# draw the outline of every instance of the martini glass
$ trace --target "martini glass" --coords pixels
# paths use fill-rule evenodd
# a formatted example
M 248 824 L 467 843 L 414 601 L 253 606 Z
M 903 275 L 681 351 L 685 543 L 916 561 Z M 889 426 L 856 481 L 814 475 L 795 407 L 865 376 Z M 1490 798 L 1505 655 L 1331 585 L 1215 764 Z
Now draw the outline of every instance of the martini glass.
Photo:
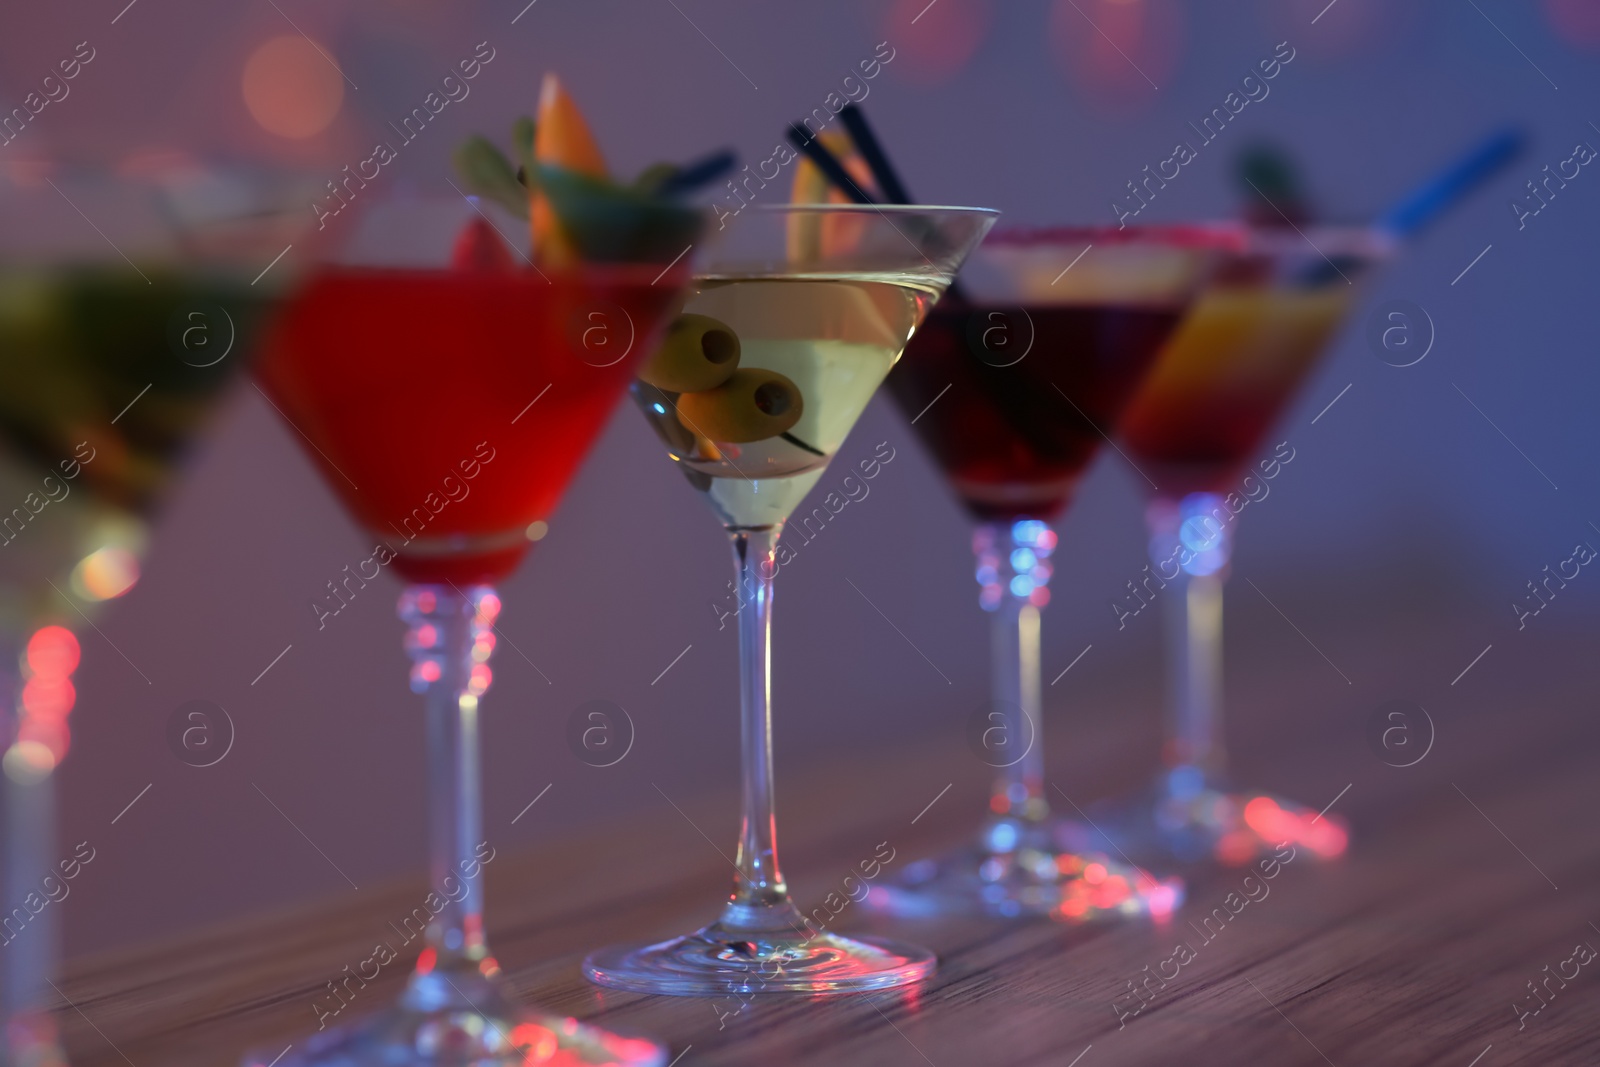
M 973 911 L 1009 917 L 1036 913 L 1074 922 L 1106 916 L 1168 915 L 1181 900 L 1181 883 L 1157 878 L 1091 846 L 1092 831 L 1077 820 L 1053 815 L 1043 763 L 1039 631 L 1057 537 L 1050 524 L 1066 510 L 1082 477 L 1207 273 L 1218 249 L 1238 240 L 1232 230 L 1197 228 L 997 230 L 972 257 L 962 277 L 972 302 L 942 304 L 909 348 L 909 356 L 889 380 L 890 392 L 932 455 L 967 513 L 979 524 L 973 539 L 982 608 L 992 614 L 992 698 L 969 723 L 969 743 L 996 771 L 988 817 L 973 845 L 913 864 L 894 882 L 873 887 L 869 901 L 876 907 L 913 918 Z
M 278 279 L 253 287 L 249 283 L 301 223 L 281 210 L 283 190 L 261 176 L 193 167 L 140 179 L 114 178 L 96 169 L 47 168 L 48 180 L 11 184 L 0 178 L 0 504 L 0 682 L 6 696 L 3 768 L 5 896 L 13 901 L 50 891 L 75 864 L 58 854 L 53 773 L 70 748 L 69 716 L 77 697 L 71 679 L 82 654 L 74 630 L 137 583 L 149 526 L 190 447 L 249 355 L 250 342 Z M 57 910 L 46 908 L 19 930 L 7 930 L 3 969 L 4 1063 L 64 1064 L 48 1008 L 59 999 L 49 982 L 58 952 Z
M 426 703 L 432 889 L 440 902 L 399 1004 L 369 1020 L 327 1027 L 280 1061 L 276 1047 L 246 1058 L 252 1066 L 580 1064 L 660 1065 L 667 1058 L 661 1046 L 518 1007 L 485 940 L 481 865 L 494 855 L 481 827 L 479 702 L 492 681 L 489 661 L 500 604 L 492 583 L 508 577 L 542 531 L 566 485 L 601 430 L 688 281 L 687 267 L 650 263 L 582 264 L 547 276 L 511 261 L 504 246 L 477 265 L 451 268 L 451 240 L 467 226 L 480 251 L 498 238 L 467 202 L 397 198 L 369 207 L 352 245 L 315 273 L 285 310 L 271 335 L 259 377 L 271 402 L 306 443 L 310 457 L 374 546 L 372 555 L 343 579 L 352 594 L 389 567 L 406 583 L 399 601 L 412 687 Z
M 1146 506 L 1153 574 L 1169 625 L 1166 643 L 1170 718 L 1162 772 L 1150 793 L 1107 814 L 1115 836 L 1134 850 L 1192 861 L 1209 858 L 1228 865 L 1243 865 L 1287 841 L 1325 859 L 1343 853 L 1348 834 L 1338 819 L 1261 791 L 1235 789 L 1228 779 L 1222 721 L 1222 594 L 1241 500 L 1264 499 L 1261 488 L 1294 453 L 1289 442 L 1252 468 L 1270 429 L 1360 296 L 1362 278 L 1391 251 L 1392 240 L 1374 228 L 1321 228 L 1304 235 L 1278 228 L 1252 229 L 1244 246 L 1230 255 L 1163 352 L 1120 424 L 1121 438 L 1142 468 L 1160 488 Z
M 969 251 L 989 229 L 996 212 L 972 208 L 787 205 L 750 209 L 730 227 L 715 258 L 695 280 L 686 311 L 634 388 L 633 397 L 692 486 L 703 494 L 730 538 L 741 605 L 737 620 L 741 663 L 742 821 L 733 890 L 717 921 L 694 933 L 652 945 L 611 947 L 587 958 L 583 972 L 597 984 L 637 992 L 682 995 L 794 992 L 835 993 L 888 988 L 916 981 L 933 972 L 935 957 L 924 949 L 884 939 L 844 937 L 824 928 L 793 904 L 778 863 L 773 789 L 769 673 L 773 578 L 789 557 L 780 535 Z
M 8 900 L 20 901 L 57 878 L 53 774 L 70 747 L 69 717 L 76 698 L 71 678 L 81 656 L 74 630 L 85 627 L 106 603 L 131 591 L 139 577 L 150 524 L 195 437 L 249 355 L 248 342 L 268 293 L 248 290 L 249 275 L 231 278 L 145 262 L 144 277 L 125 264 L 68 264 L 0 269 L 0 477 L 0 624 L 0 663 L 16 671 L 3 690 L 15 701 L 1 764 L 5 778 Z M 49 1027 L 31 1011 L 57 999 L 47 984 L 56 953 L 55 909 L 46 908 L 7 947 L 4 982 L 8 1040 L 14 1053 L 49 1046 Z M 189 352 L 170 343 L 170 325 L 192 314 L 209 329 L 230 335 Z

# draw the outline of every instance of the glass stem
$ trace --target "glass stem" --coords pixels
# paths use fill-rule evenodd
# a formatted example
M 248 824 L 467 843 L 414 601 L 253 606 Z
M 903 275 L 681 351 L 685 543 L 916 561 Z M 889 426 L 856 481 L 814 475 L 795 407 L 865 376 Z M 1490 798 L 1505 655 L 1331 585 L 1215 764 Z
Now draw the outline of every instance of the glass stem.
M 1056 543 L 1055 535 L 1044 522 L 1028 520 L 980 527 L 973 538 L 981 605 L 991 612 L 992 667 L 990 720 L 1000 729 L 997 744 L 990 744 L 986 732 L 984 749 L 993 752 L 998 771 L 991 792 L 991 813 L 998 818 L 1042 821 L 1050 814 L 1045 791 L 1041 704 L 1040 607 L 1046 600 L 1051 564 L 1047 561 Z
M 742 819 L 734 888 L 718 924 L 725 930 L 751 933 L 792 932 L 800 926 L 800 914 L 791 901 L 778 862 L 773 784 L 770 690 L 771 617 L 775 552 L 782 525 L 730 531 L 737 582 L 741 696 Z
M 478 702 L 491 680 L 487 662 L 494 643 L 492 625 L 501 603 L 491 587 L 475 586 L 463 591 L 455 587 L 419 584 L 408 587 L 399 600 L 399 614 L 408 627 L 404 643 L 412 662 L 410 686 L 425 697 L 427 741 L 431 892 L 426 907 L 425 949 L 405 993 L 408 1005 L 428 1010 L 475 997 L 473 984 L 481 995 L 484 982 L 499 971 L 488 951 L 483 924 L 483 866 L 495 857 L 482 834 Z M 413 936 L 409 922 L 403 934 Z
M 29 1060 L 22 1052 L 54 1044 L 54 1028 L 45 1006 L 54 999 L 46 981 L 54 975 L 58 946 L 60 908 L 47 905 L 22 928 L 5 933 L 4 1004 L 9 1050 L 20 1064 Z M 52 869 L 50 854 L 54 846 L 55 816 L 55 785 L 53 772 L 34 780 L 18 781 L 7 774 L 4 791 L 7 877 L 5 881 L 6 900 L 12 909 L 7 918 L 17 913 L 27 899 L 39 900 L 60 878 L 44 879 L 57 873 Z
M 1163 501 L 1151 508 L 1151 548 L 1156 561 L 1167 565 L 1161 577 L 1177 562 L 1177 576 L 1167 581 L 1169 602 L 1165 609 L 1169 727 L 1164 760 L 1168 768 L 1168 788 L 1190 793 L 1202 785 L 1219 786 L 1227 764 L 1222 738 L 1222 592 L 1232 545 L 1232 527 L 1216 520 L 1215 515 L 1229 516 L 1220 496 L 1202 493 L 1185 497 L 1181 502 Z M 1181 546 L 1182 555 L 1172 558 L 1173 545 Z
M 0 688 L 9 702 L 5 709 L 3 777 L 4 888 L 7 924 L 0 931 L 4 960 L 0 972 L 0 1010 L 3 1014 L 4 1039 L 0 1044 L 0 1064 L 65 1064 L 50 1006 L 59 999 L 48 985 L 56 970 L 60 949 L 59 905 L 45 904 L 36 914 L 24 901 L 50 895 L 50 886 L 62 881 L 52 864 L 56 843 L 56 790 L 53 767 L 42 767 L 19 733 L 27 714 L 22 702 L 24 674 L 21 668 L 23 643 L 10 637 L 0 641 Z M 20 914 L 27 922 L 19 927 L 12 919 Z
M 1006 738 L 1029 747 L 1020 759 L 1002 766 L 992 787 L 991 810 L 999 814 L 1024 818 L 1042 818 L 1048 814 L 1048 801 L 1044 794 L 1042 744 L 1042 725 L 1040 713 L 1039 609 L 1008 593 L 992 616 L 991 629 L 994 674 L 991 691 L 1002 720 Z
M 1224 769 L 1225 755 L 1220 736 L 1222 650 L 1222 577 L 1217 574 L 1198 576 L 1182 574 L 1175 584 L 1175 602 L 1167 613 L 1171 706 L 1169 766 L 1195 768 L 1209 785 Z

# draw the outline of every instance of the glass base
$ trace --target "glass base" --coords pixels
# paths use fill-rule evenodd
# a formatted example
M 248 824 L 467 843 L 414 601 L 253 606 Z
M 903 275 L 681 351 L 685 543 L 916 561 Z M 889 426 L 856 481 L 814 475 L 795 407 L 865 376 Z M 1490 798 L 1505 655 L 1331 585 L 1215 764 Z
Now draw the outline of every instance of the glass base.
M 996 821 L 986 829 L 982 843 L 910 864 L 894 882 L 872 887 L 866 902 L 875 910 L 906 918 L 930 918 L 947 915 L 983 914 L 1001 917 L 1044 916 L 1067 922 L 1138 918 L 1166 919 L 1182 902 L 1184 894 L 1180 878 L 1158 878 L 1094 848 L 1092 830 L 1080 823 L 1062 818 L 1035 823 L 1007 820 Z
M 0 1063 L 9 1067 L 68 1067 L 67 1058 L 59 1043 L 53 1017 L 46 1012 L 25 1010 L 4 1021 L 4 1038 L 0 1042 Z
M 1348 828 L 1336 815 L 1324 815 L 1293 801 L 1259 791 L 1239 791 L 1207 784 L 1193 786 L 1176 772 L 1135 797 L 1106 805 L 1094 812 L 1095 821 L 1109 839 L 1133 856 L 1193 863 L 1209 861 L 1232 867 L 1241 867 L 1274 853 L 1287 843 L 1319 860 L 1339 857 L 1348 847 Z
M 932 975 L 937 963 L 933 953 L 914 945 L 873 937 L 850 938 L 822 931 L 814 934 L 734 932 L 714 923 L 694 934 L 643 947 L 614 946 L 594 953 L 582 964 L 586 978 L 600 985 L 632 992 L 688 996 L 772 993 L 840 993 L 887 989 L 913 983 Z
M 396 1007 L 340 1027 L 331 1027 L 296 1042 L 288 1049 L 268 1047 L 255 1050 L 243 1059 L 241 1067 L 513 1067 L 663 1067 L 668 1063 L 667 1049 L 650 1041 L 620 1037 L 572 1018 L 549 1016 L 510 1005 L 496 984 L 477 979 L 471 997 L 461 991 L 469 979 L 457 975 L 445 997 L 429 996 L 425 980 L 443 975 L 416 976 L 403 999 Z

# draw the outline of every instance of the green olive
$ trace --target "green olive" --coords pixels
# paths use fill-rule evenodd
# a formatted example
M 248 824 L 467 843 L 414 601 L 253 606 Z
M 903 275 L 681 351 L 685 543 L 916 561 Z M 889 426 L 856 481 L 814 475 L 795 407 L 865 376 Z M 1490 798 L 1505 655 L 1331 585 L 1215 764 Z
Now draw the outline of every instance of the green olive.
M 669 328 L 658 350 L 638 374 L 642 380 L 662 390 L 683 393 L 704 391 L 722 385 L 737 369 L 740 356 L 740 345 L 737 335 L 728 325 L 712 317 L 696 314 L 686 314 L 678 317 Z
M 731 443 L 749 443 L 779 436 L 796 425 L 803 414 L 803 402 L 799 389 L 788 377 L 773 371 L 760 369 L 738 369 L 723 384 L 713 389 L 682 394 L 676 403 L 679 415 L 691 429 L 713 441 Z

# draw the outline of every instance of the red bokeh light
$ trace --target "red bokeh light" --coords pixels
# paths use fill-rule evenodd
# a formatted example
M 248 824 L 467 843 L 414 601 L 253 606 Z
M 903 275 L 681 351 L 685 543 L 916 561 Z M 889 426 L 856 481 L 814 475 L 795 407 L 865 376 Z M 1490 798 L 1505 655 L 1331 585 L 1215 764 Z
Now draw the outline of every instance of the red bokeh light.
M 54 718 L 64 718 L 71 710 L 75 702 L 75 689 L 71 682 L 63 678 L 34 677 L 25 684 L 22 695 L 22 705 L 27 715 Z
M 29 670 L 35 678 L 48 679 L 63 679 L 71 675 L 79 665 L 81 652 L 78 640 L 72 632 L 61 626 L 52 625 L 44 627 L 34 633 L 27 643 L 26 657 Z
M 1090 99 L 1117 111 L 1146 107 L 1154 102 L 1158 86 L 1172 76 L 1179 60 L 1186 31 L 1184 6 L 1171 0 L 1054 0 L 1049 15 L 1047 31 L 1050 47 L 1071 82 Z
M 925 0 L 895 0 L 883 19 L 881 33 L 896 50 L 892 65 L 896 72 L 914 84 L 933 85 L 947 81 L 967 66 L 987 36 L 993 20 L 993 0 L 940 0 L 932 6 Z
M 478 613 L 482 621 L 487 624 L 492 624 L 499 614 L 502 606 L 500 598 L 496 594 L 490 593 L 483 596 L 478 603 Z
M 341 108 L 344 97 L 344 79 L 328 57 L 326 49 L 301 36 L 285 35 L 266 40 L 252 52 L 245 65 L 241 80 L 241 91 L 250 114 L 262 128 L 288 139 L 304 139 L 319 134 L 331 124 Z
M 1545 16 L 1557 33 L 1570 45 L 1589 50 L 1600 50 L 1600 5 L 1593 0 L 1541 0 Z

